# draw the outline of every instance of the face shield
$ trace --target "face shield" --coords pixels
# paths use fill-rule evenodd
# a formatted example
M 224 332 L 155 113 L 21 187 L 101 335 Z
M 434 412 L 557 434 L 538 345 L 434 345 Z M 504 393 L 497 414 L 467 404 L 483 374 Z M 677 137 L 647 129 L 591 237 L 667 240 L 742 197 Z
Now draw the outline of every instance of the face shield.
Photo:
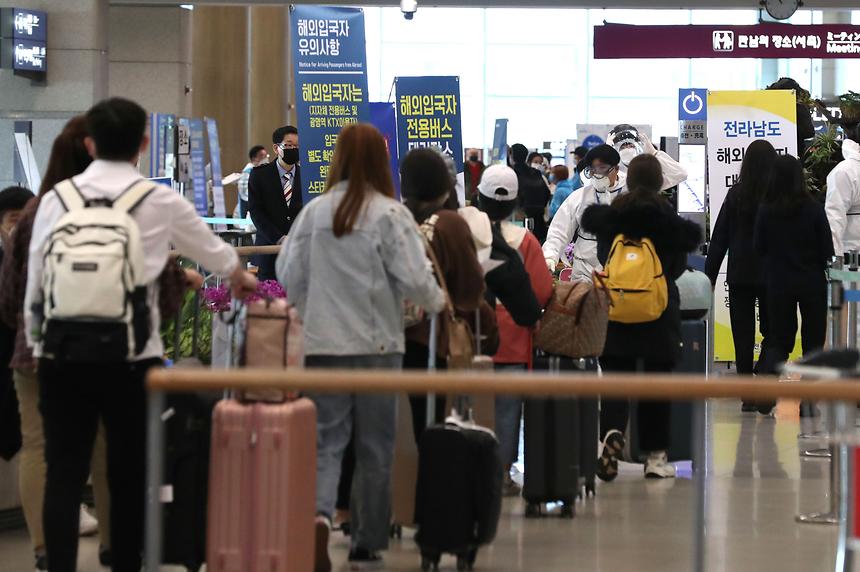
M 622 164 L 626 167 L 637 156 L 644 152 L 644 146 L 636 129 L 631 126 L 623 125 L 615 128 L 609 135 L 607 140 L 618 152 L 621 157 Z

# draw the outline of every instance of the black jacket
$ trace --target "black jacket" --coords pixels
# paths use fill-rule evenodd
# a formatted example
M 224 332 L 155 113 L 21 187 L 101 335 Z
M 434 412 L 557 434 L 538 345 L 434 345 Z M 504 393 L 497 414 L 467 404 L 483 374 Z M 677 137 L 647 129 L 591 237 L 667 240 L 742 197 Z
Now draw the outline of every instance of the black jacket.
M 288 234 L 292 225 L 303 206 L 302 198 L 301 169 L 299 165 L 295 165 L 295 174 L 293 182 L 293 193 L 289 209 L 284 198 L 283 187 L 276 161 L 254 168 L 251 172 L 248 185 L 248 209 L 257 232 L 255 244 L 259 246 L 276 244 L 281 237 Z
M 753 240 L 756 213 L 742 213 L 740 206 L 740 188 L 735 186 L 730 189 L 718 215 L 709 247 L 705 270 L 712 284 L 715 284 L 724 258 L 728 253 L 727 280 L 728 284 L 763 285 L 764 277 L 761 259 L 754 247 Z
M 762 260 L 768 287 L 797 292 L 807 291 L 826 288 L 826 271 L 827 263 L 834 254 L 831 231 L 823 206 L 810 197 L 803 205 L 790 211 L 778 210 L 765 204 L 759 209 L 754 236 L 755 247 Z
M 514 166 L 514 170 L 517 175 L 518 181 L 518 197 L 521 208 L 526 211 L 532 211 L 545 209 L 551 198 L 551 194 L 545 180 L 540 172 L 523 163 Z
M 541 319 L 542 309 L 538 302 L 532 286 L 530 277 L 519 252 L 508 245 L 502 234 L 501 228 L 498 223 L 494 223 L 491 259 L 504 262 L 500 266 L 485 274 L 485 281 L 487 288 L 485 295 L 490 305 L 494 307 L 496 298 L 502 303 L 517 325 L 524 327 L 532 327 Z
M 598 240 L 598 259 L 605 265 L 614 238 L 619 234 L 635 239 L 650 238 L 654 244 L 667 279 L 669 296 L 668 305 L 661 317 L 651 323 L 627 324 L 610 321 L 603 356 L 639 358 L 674 366 L 680 355 L 681 338 L 680 327 L 680 298 L 675 282 L 685 270 L 687 254 L 695 249 L 701 242 L 701 230 L 695 223 L 683 219 L 677 215 L 667 201 L 657 198 L 643 201 L 629 202 L 623 207 L 612 205 L 593 205 L 584 212 L 582 226 L 585 231 L 596 235 Z

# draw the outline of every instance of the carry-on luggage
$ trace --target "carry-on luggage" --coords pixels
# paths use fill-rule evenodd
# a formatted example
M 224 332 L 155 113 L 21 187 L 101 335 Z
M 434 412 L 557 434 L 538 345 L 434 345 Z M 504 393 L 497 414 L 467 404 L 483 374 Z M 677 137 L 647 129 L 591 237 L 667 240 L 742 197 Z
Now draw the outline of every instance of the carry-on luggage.
M 165 438 L 164 487 L 170 492 L 168 500 L 163 506 L 163 564 L 180 565 L 193 572 L 199 570 L 205 561 L 206 549 L 207 495 L 210 453 L 210 437 L 212 412 L 216 397 L 203 394 L 170 394 L 167 399 L 165 412 L 162 416 L 165 424 Z
M 213 421 L 211 466 L 210 471 L 207 570 L 214 572 L 311 572 L 314 566 L 314 528 L 316 485 L 316 408 L 309 399 L 304 398 L 282 403 L 242 403 L 233 399 L 223 400 L 216 405 Z
M 457 570 L 469 570 L 473 568 L 479 547 L 492 541 L 495 536 L 501 511 L 503 470 L 499 452 L 499 445 L 494 433 L 469 421 L 463 421 L 457 416 L 451 416 L 442 424 L 431 427 L 424 431 L 420 439 L 415 521 L 417 525 L 416 542 L 421 550 L 421 567 L 424 572 L 438 567 L 442 553 L 451 553 L 457 556 Z
M 708 352 L 707 340 L 708 332 L 708 322 L 703 320 L 683 320 L 681 324 L 682 346 L 681 360 L 673 371 L 677 373 L 705 374 L 707 370 Z M 694 450 L 693 435 L 693 403 L 689 401 L 671 401 L 670 446 L 667 452 L 669 461 L 673 462 L 692 459 Z M 634 400 L 631 404 L 628 437 L 631 461 L 641 462 L 644 458 L 644 453 L 640 450 L 637 431 L 637 404 Z
M 582 495 L 593 496 L 596 490 L 596 474 L 599 413 L 597 399 L 527 399 L 524 408 L 524 419 L 525 475 L 523 496 L 527 502 L 526 517 L 541 517 L 543 503 L 559 501 L 563 503 L 561 515 L 571 519 L 575 513 L 573 503 L 575 498 Z M 575 359 L 549 355 L 539 352 L 534 359 L 534 371 L 563 372 L 598 372 L 598 364 L 595 358 Z

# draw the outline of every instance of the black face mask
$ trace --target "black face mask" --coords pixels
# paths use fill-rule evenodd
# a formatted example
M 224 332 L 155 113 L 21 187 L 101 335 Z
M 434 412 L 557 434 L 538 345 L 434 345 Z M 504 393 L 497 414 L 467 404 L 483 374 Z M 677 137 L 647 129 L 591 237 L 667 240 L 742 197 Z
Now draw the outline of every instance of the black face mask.
M 479 158 L 477 155 L 474 155 L 469 157 L 469 160 L 473 162 L 478 162 Z
M 300 157 L 298 148 L 288 148 L 283 150 L 283 162 L 288 165 L 294 165 L 298 163 Z

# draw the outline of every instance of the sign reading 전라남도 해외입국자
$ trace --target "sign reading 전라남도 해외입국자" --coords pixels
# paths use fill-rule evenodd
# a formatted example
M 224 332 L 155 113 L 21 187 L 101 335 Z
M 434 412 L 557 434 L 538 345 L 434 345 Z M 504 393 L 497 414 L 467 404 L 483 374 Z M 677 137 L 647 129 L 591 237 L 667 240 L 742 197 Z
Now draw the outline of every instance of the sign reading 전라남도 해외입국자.
M 708 194 L 711 233 L 714 228 L 729 189 L 737 183 L 742 163 L 748 146 L 755 140 L 762 139 L 770 142 L 779 154 L 797 155 L 796 97 L 792 90 L 761 90 L 757 91 L 708 91 L 707 108 Z M 714 361 L 734 361 L 735 357 L 730 324 L 728 290 L 726 279 L 727 260 L 724 260 L 715 290 Z
M 752 25 L 647 25 L 607 24 L 594 27 L 594 59 L 674 58 L 860 58 L 860 26 L 849 24 L 830 24 L 796 25 L 764 23 Z
M 325 185 L 339 132 L 344 127 L 354 123 L 370 121 L 367 80 L 364 14 L 362 9 L 296 5 L 291 7 L 291 43 L 296 91 L 297 126 L 299 133 L 302 197 L 305 204 L 325 191 Z

